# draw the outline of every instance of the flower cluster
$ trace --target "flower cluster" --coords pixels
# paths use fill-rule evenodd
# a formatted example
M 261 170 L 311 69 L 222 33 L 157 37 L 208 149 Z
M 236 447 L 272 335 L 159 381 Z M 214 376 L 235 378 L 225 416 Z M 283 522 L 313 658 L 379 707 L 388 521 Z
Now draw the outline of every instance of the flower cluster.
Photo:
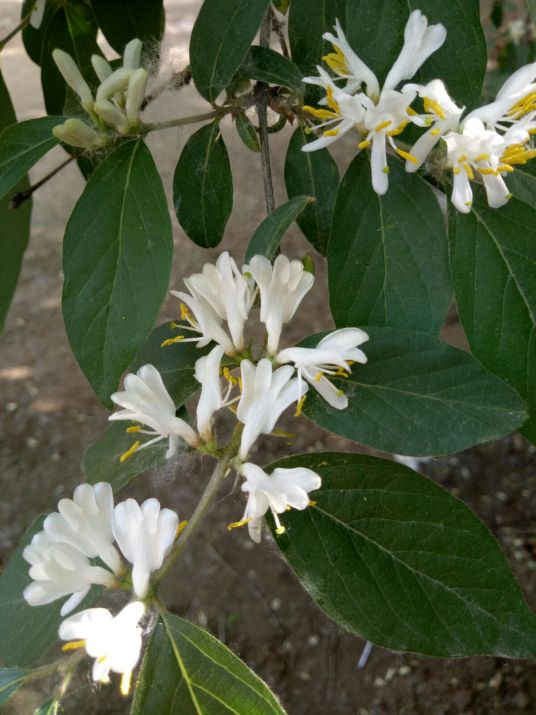
M 356 54 L 350 46 L 338 21 L 334 33 L 326 33 L 322 36 L 333 44 L 334 51 L 323 58 L 333 75 L 318 66 L 318 76 L 304 78 L 304 82 L 321 86 L 326 92 L 321 108 L 303 107 L 314 117 L 323 121 L 314 128 L 323 128 L 322 136 L 304 146 L 302 151 L 309 152 L 328 146 L 351 130 L 360 136 L 358 150 L 371 149 L 372 185 L 377 194 L 384 194 L 388 188 L 387 145 L 404 159 L 407 172 L 415 172 L 422 164 L 440 139 L 445 144 L 447 165 L 454 174 L 452 200 L 459 212 L 468 213 L 472 204 L 471 181 L 478 176 L 484 184 L 489 205 L 496 208 L 504 205 L 511 198 L 503 178 L 517 164 L 523 164 L 536 156 L 536 150 L 531 143 L 531 136 L 536 130 L 536 63 L 529 64 L 516 72 L 504 83 L 493 102 L 464 115 L 464 110 L 451 99 L 443 82 L 437 78 L 425 85 L 404 82 L 411 79 L 432 53 L 441 47 L 446 37 L 446 29 L 440 24 L 429 26 L 427 19 L 418 9 L 410 14 L 405 28 L 403 46 L 381 89 L 375 74 Z M 399 137 L 409 123 L 428 129 L 410 149 L 400 145 Z M 422 102 L 419 110 L 413 105 L 418 97 Z
M 252 538 L 259 542 L 261 519 L 270 509 L 279 532 L 284 531 L 277 516 L 290 507 L 303 509 L 309 504 L 307 493 L 320 487 L 320 477 L 308 469 L 276 469 L 270 476 L 259 467 L 247 461 L 253 446 L 261 434 L 272 434 L 282 413 L 294 403 L 299 416 L 310 385 L 335 409 L 346 409 L 349 398 L 329 379 L 349 376 L 353 363 L 366 363 L 366 355 L 357 347 L 368 340 L 368 335 L 358 328 L 344 328 L 330 333 L 314 347 L 279 347 L 283 326 L 290 321 L 314 282 L 314 276 L 305 270 L 302 262 L 279 255 L 273 264 L 265 257 L 258 255 L 240 269 L 226 251 L 218 259 L 215 265 L 205 264 L 201 273 L 195 274 L 184 280 L 188 292 L 171 291 L 180 301 L 181 322 L 172 324 L 180 333 L 162 342 L 163 348 L 175 343 L 193 341 L 199 349 L 213 344 L 209 352 L 199 357 L 195 366 L 195 377 L 202 387 L 196 409 L 196 429 L 175 414 L 175 405 L 154 365 L 145 365 L 125 378 L 123 391 L 113 394 L 112 399 L 121 409 L 110 416 L 110 420 L 128 420 L 136 422 L 126 430 L 151 437 L 145 443 L 137 440 L 121 459 L 164 439 L 168 440 L 167 458 L 173 456 L 182 440 L 191 447 L 215 453 L 217 448 L 213 426 L 214 414 L 225 407 L 232 409 L 243 428 L 235 467 L 244 480 L 241 489 L 249 495 L 243 519 L 230 526 L 247 524 Z M 253 357 L 251 342 L 246 340 L 245 329 L 256 298 L 260 297 L 260 320 L 266 328 L 266 338 L 260 355 Z
M 79 97 L 82 108 L 86 112 L 88 121 L 77 118 L 70 118 L 53 129 L 54 135 L 62 142 L 78 147 L 93 150 L 106 146 L 116 134 L 125 135 L 138 129 L 140 112 L 144 99 L 148 76 L 147 71 L 140 66 L 142 46 L 140 39 L 133 39 L 125 47 L 122 66 L 114 70 L 108 62 L 100 55 L 93 55 L 91 59 L 92 65 L 100 83 L 94 97 L 90 88 L 73 59 L 69 54 L 60 49 L 53 50 L 53 59 L 66 82 Z
M 151 573 L 160 568 L 181 529 L 175 511 L 161 507 L 155 498 L 148 499 L 140 505 L 132 498 L 115 505 L 111 485 L 103 482 L 94 485 L 82 484 L 76 488 L 73 499 L 60 499 L 58 510 L 45 518 L 42 531 L 36 533 L 22 555 L 30 565 L 31 582 L 24 591 L 24 597 L 30 606 L 40 606 L 68 596 L 61 608 L 60 615 L 65 616 L 80 604 L 93 585 L 132 590 L 134 599 L 115 616 L 103 607 L 86 609 L 64 620 L 59 629 L 60 638 L 66 641 L 65 650 L 84 647 L 89 656 L 94 657 L 93 680 L 107 683 L 110 670 L 122 674 L 121 691 L 128 694 L 132 671 L 139 659 L 142 643 L 142 630 L 139 624 L 147 609 L 142 601 L 148 597 Z M 129 570 L 122 559 L 132 565 Z

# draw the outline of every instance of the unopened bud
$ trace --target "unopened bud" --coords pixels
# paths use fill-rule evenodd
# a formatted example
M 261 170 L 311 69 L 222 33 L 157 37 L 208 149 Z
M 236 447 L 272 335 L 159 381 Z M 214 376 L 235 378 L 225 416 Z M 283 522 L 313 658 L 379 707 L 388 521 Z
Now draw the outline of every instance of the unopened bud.
M 53 128 L 53 134 L 61 141 L 70 145 L 87 149 L 95 149 L 104 145 L 107 141 L 106 137 L 98 133 L 92 128 L 79 119 L 72 118 L 65 121 L 64 123 Z
M 112 68 L 108 62 L 104 58 L 99 55 L 92 55 L 91 60 L 92 65 L 95 72 L 100 82 L 102 82 L 109 77 L 112 73 Z
M 133 69 L 139 68 L 141 59 L 142 42 L 137 37 L 127 43 L 124 50 L 123 57 L 123 67 Z
M 38 29 L 40 28 L 43 18 L 46 6 L 46 0 L 35 0 L 30 17 L 30 24 L 33 28 Z
M 90 112 L 93 104 L 93 99 L 91 91 L 89 87 L 71 56 L 67 53 L 59 49 L 55 49 L 52 54 L 54 61 L 67 84 L 74 90 L 79 97 L 83 108 Z
M 312 274 L 313 275 L 315 275 L 315 267 L 313 257 L 309 254 L 305 254 L 302 258 L 302 263 L 305 271 Z
M 138 124 L 140 111 L 145 95 L 147 80 L 148 76 L 146 70 L 142 68 L 139 68 L 134 71 L 129 80 L 126 98 L 126 114 L 129 125 Z
M 95 111 L 106 123 L 115 127 L 119 133 L 124 134 L 128 129 L 128 124 L 125 116 L 110 100 L 100 100 L 95 103 Z
M 133 70 L 128 68 L 119 68 L 106 78 L 98 87 L 96 97 L 97 101 L 109 99 L 110 97 L 126 88 Z

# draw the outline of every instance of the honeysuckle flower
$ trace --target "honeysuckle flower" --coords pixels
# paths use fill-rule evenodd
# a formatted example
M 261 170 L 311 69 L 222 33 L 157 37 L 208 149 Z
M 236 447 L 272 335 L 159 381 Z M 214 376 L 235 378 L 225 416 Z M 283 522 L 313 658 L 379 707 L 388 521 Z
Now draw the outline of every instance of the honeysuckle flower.
M 137 422 L 150 428 L 150 430 L 144 430 L 137 426 L 128 428 L 126 432 L 133 432 L 149 435 L 153 438 L 142 444 L 136 442 L 131 449 L 123 455 L 122 459 L 126 458 L 136 450 L 145 448 L 167 438 L 169 442 L 166 458 L 172 457 L 177 451 L 180 438 L 184 439 L 189 446 L 196 447 L 199 442 L 199 437 L 193 428 L 186 422 L 176 416 L 174 403 L 168 392 L 158 371 L 153 365 L 148 364 L 141 367 L 136 374 L 130 372 L 124 379 L 124 391 L 112 394 L 111 398 L 113 402 L 124 409 L 109 415 L 109 420 L 129 420 Z
M 135 38 L 126 43 L 123 53 L 123 67 L 134 70 L 140 67 L 142 47 L 141 39 Z
M 122 570 L 122 564 L 120 556 L 113 544 L 112 525 L 112 517 L 114 500 L 111 485 L 105 481 L 94 485 L 82 484 L 75 489 L 73 499 L 62 498 L 58 504 L 58 511 L 50 514 L 46 518 L 43 525 L 44 533 L 52 540 L 68 544 L 90 558 L 99 558 L 116 574 Z
M 102 56 L 98 55 L 92 55 L 91 60 L 92 66 L 100 82 L 103 82 L 113 71 L 111 66 Z
M 244 424 L 239 455 L 241 460 L 245 460 L 253 444 L 260 434 L 270 434 L 274 429 L 277 421 L 284 410 L 294 402 L 298 402 L 307 392 L 307 384 L 299 385 L 298 379 L 292 377 L 294 372 L 293 367 L 285 365 L 272 372 L 272 365 L 269 359 L 263 357 L 256 366 L 248 360 L 242 360 L 240 364 L 242 393 L 237 408 L 237 418 Z
M 30 565 L 29 574 L 33 581 L 24 589 L 23 596 L 29 605 L 34 606 L 44 605 L 63 597 L 71 595 L 60 610 L 62 616 L 73 610 L 85 597 L 93 584 L 111 587 L 115 582 L 115 577 L 111 572 L 98 565 L 91 565 L 89 559 L 78 549 L 68 543 L 58 542 L 42 531 L 34 535 L 31 542 L 23 551 L 23 557 Z
M 244 266 L 244 272 L 252 275 L 260 292 L 260 320 L 265 324 L 267 332 L 267 350 L 272 355 L 277 352 L 283 324 L 291 320 L 303 298 L 311 288 L 314 282 L 314 276 L 305 270 L 303 264 L 297 260 L 290 260 L 281 253 L 272 265 L 266 257 L 259 255 L 252 257 L 249 264 Z
M 84 647 L 88 655 L 95 659 L 92 674 L 93 681 L 108 683 L 110 671 L 121 674 L 121 692 L 124 696 L 129 694 L 132 672 L 139 660 L 142 646 L 142 628 L 138 625 L 145 613 L 145 605 L 138 601 L 133 601 L 126 606 L 114 617 L 111 612 L 104 608 L 90 608 L 71 616 L 61 623 L 59 630 L 59 638 L 67 642 L 63 647 L 64 651 Z
M 129 126 L 135 126 L 139 121 L 140 111 L 144 100 L 148 77 L 147 71 L 141 68 L 134 70 L 129 79 L 126 95 L 125 108 L 126 115 Z
M 261 539 L 261 530 L 262 518 L 270 509 L 276 524 L 276 530 L 278 534 L 283 533 L 284 529 L 279 519 L 278 515 L 285 512 L 289 507 L 301 510 L 305 509 L 310 503 L 308 493 L 319 488 L 321 484 L 321 477 L 310 469 L 302 467 L 292 468 L 276 468 L 271 474 L 267 474 L 264 470 L 252 463 L 246 463 L 241 466 L 240 472 L 246 478 L 240 489 L 248 494 L 247 502 L 242 521 L 232 525 L 231 527 L 247 523 L 250 536 L 257 544 Z
M 369 337 L 365 332 L 357 328 L 344 328 L 335 331 L 324 337 L 315 348 L 299 347 L 286 348 L 278 353 L 275 360 L 279 363 L 292 363 L 296 367 L 299 383 L 304 379 L 333 407 L 337 409 L 345 409 L 348 405 L 348 399 L 342 390 L 338 389 L 325 375 L 346 377 L 351 371 L 351 365 L 356 362 L 365 364 L 368 358 L 357 346 L 367 341 Z
M 70 55 L 61 49 L 55 49 L 52 53 L 53 59 L 58 69 L 62 75 L 65 81 L 79 97 L 83 108 L 90 113 L 93 109 L 93 97 L 90 89 L 87 83 L 76 64 Z
M 352 128 L 363 137 L 358 146 L 359 150 L 371 147 L 371 166 L 373 187 L 378 194 L 384 194 L 388 188 L 387 141 L 397 153 L 410 162 L 417 163 L 417 159 L 411 154 L 397 146 L 394 137 L 401 133 L 409 122 L 422 123 L 410 106 L 416 96 L 416 90 L 410 87 L 395 88 L 403 81 L 411 79 L 432 53 L 442 45 L 446 36 L 446 29 L 440 24 L 429 26 L 427 19 L 418 9 L 410 14 L 404 33 L 404 44 L 381 89 L 374 73 L 351 49 L 339 23 L 335 27 L 335 35 L 327 32 L 323 37 L 333 43 L 335 52 L 323 58 L 339 79 L 345 79 L 345 88 L 335 91 L 333 81 L 320 71 L 318 77 L 307 77 L 302 81 L 326 87 L 326 103 L 330 110 L 319 110 L 309 107 L 304 108 L 317 117 L 326 120 L 322 126 L 330 126 L 319 139 L 303 146 L 301 150 L 308 152 L 321 148 L 334 141 Z M 355 94 L 363 84 L 366 91 Z
M 46 7 L 46 0 L 35 0 L 31 13 L 30 18 L 30 25 L 35 29 L 39 29 L 42 23 L 42 22 Z
M 151 573 L 161 567 L 165 557 L 172 547 L 177 532 L 178 516 L 174 511 L 166 508 L 161 508 L 158 500 L 154 498 L 146 499 L 140 506 L 134 499 L 128 499 L 120 503 L 115 507 L 113 517 L 113 532 L 118 545 L 126 559 L 133 565 L 132 572 L 132 582 L 134 592 L 138 598 L 144 598 L 147 594 Z
M 63 124 L 58 125 L 53 128 L 53 134 L 61 141 L 70 145 L 91 150 L 99 149 L 106 145 L 110 138 L 95 130 L 94 128 L 78 118 L 71 118 L 66 120 Z
M 194 376 L 201 385 L 201 392 L 198 402 L 196 420 L 198 432 L 205 442 L 212 440 L 212 420 L 214 413 L 226 405 L 232 387 L 230 383 L 225 395 L 222 395 L 220 371 L 221 362 L 224 352 L 223 347 L 218 345 L 213 348 L 208 355 L 201 357 L 196 361 Z

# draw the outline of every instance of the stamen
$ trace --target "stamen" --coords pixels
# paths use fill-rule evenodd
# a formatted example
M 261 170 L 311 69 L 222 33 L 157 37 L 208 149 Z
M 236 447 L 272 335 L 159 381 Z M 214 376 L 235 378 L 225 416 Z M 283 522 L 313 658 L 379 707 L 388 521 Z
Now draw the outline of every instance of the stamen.
M 397 128 L 387 133 L 387 135 L 391 137 L 394 136 L 401 134 L 404 130 L 408 124 L 410 122 L 402 122 Z
M 178 343 L 184 340 L 185 339 L 182 335 L 180 336 L 176 336 L 176 337 L 164 340 L 161 344 L 161 347 L 166 347 L 176 343 Z
M 186 321 L 191 322 L 192 318 L 191 312 L 190 311 L 186 304 L 182 303 L 180 305 L 180 311 L 181 319 Z
M 187 526 L 188 525 L 188 521 L 187 520 L 183 520 L 178 524 L 175 535 L 175 539 L 177 539 Z
M 123 673 L 121 679 L 120 687 L 120 691 L 123 696 L 127 696 L 129 694 L 131 685 L 132 672 L 131 670 Z
M 326 119 L 326 120 L 339 118 L 337 114 L 329 110 L 317 108 L 308 105 L 304 105 L 303 110 L 319 119 Z
M 485 161 L 489 161 L 490 159 L 490 155 L 487 153 L 483 153 L 475 157 L 474 161 L 476 162 Z
M 336 129 L 326 130 L 323 133 L 324 136 L 337 136 L 339 133 L 339 128 L 334 128 Z
M 174 321 L 172 321 L 169 326 L 170 328 L 175 329 L 179 329 L 183 327 L 178 323 Z
M 396 153 L 402 157 L 403 158 L 415 164 L 418 164 L 418 161 L 416 157 L 412 154 L 411 153 L 396 147 L 395 149 Z
M 326 98 L 328 106 L 338 115 L 340 115 L 340 108 L 338 103 L 334 100 L 332 87 L 328 85 L 326 92 Z
M 310 507 L 313 507 L 317 505 L 317 502 L 312 500 L 311 499 L 308 503 L 309 508 Z
M 366 139 L 358 143 L 358 148 L 362 150 L 367 148 L 371 146 L 372 142 L 370 140 Z
M 303 395 L 300 399 L 297 404 L 297 408 L 295 413 L 295 417 L 297 417 L 301 416 L 302 411 L 307 395 Z
M 135 433 L 140 432 L 141 428 L 141 426 L 137 425 L 129 427 L 126 429 L 126 433 Z
M 335 52 L 326 55 L 321 58 L 335 73 L 340 74 L 347 75 L 350 71 L 347 64 L 345 56 L 343 52 L 340 47 L 333 45 Z
M 510 173 L 514 171 L 514 169 L 511 165 L 507 164 L 502 164 L 497 167 L 497 171 L 500 172 L 504 172 L 502 171 L 508 172 Z
M 375 128 L 375 132 L 377 132 L 377 133 L 381 131 L 387 127 L 392 123 L 391 120 L 385 120 L 377 125 Z
M 318 382 L 322 379 L 323 375 L 323 373 L 322 371 L 318 371 L 315 376 L 314 379 L 317 383 Z
M 251 516 L 240 521 L 230 523 L 227 527 L 227 530 L 230 531 L 235 530 L 233 529 L 239 528 L 247 524 L 251 521 Z
M 385 166 L 382 170 L 383 173 L 388 174 L 390 171 L 389 167 L 387 166 Z
M 239 384 L 239 380 L 231 374 L 229 369 L 228 367 L 224 367 L 222 371 L 223 376 L 227 382 L 228 382 L 232 385 L 236 385 Z
M 441 130 L 437 128 L 435 128 L 430 131 L 430 132 L 432 136 L 437 136 L 441 135 Z
M 285 431 L 281 428 L 277 428 L 273 430 L 272 435 L 278 437 L 290 439 L 294 439 L 296 437 L 296 433 L 292 433 Z
M 492 175 L 497 176 L 498 174 L 498 170 L 496 169 L 482 167 L 484 168 L 478 168 L 478 172 L 482 175 Z
M 62 651 L 67 652 L 73 650 L 77 650 L 85 646 L 86 641 L 84 640 L 75 640 L 77 641 L 72 641 L 65 643 L 62 647 Z
M 440 105 L 437 101 L 428 97 L 424 97 L 423 101 L 424 107 L 426 112 L 432 112 L 441 119 L 447 119 L 444 111 Z
M 119 460 L 122 463 L 132 456 L 140 447 L 141 443 L 138 439 L 128 450 L 127 450 L 122 454 L 120 455 Z
M 472 168 L 469 163 L 465 162 L 464 161 L 463 166 L 463 167 L 469 179 L 472 180 L 474 179 L 474 173 Z

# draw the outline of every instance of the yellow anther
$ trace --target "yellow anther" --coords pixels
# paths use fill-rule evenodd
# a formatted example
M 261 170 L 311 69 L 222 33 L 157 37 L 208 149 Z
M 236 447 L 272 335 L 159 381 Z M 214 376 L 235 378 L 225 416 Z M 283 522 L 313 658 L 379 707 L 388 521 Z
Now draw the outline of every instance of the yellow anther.
M 335 72 L 339 74 L 348 75 L 350 72 L 346 60 L 345 56 L 343 52 L 340 47 L 333 45 L 335 52 L 326 55 L 322 57 L 322 60 Z
M 291 506 L 287 504 L 285 507 L 285 511 L 291 511 L 292 507 Z
M 317 108 L 307 105 L 303 106 L 303 110 L 317 118 L 322 119 L 326 119 L 326 120 L 338 118 L 338 115 L 330 110 Z
M 104 655 L 97 658 L 97 661 L 99 664 L 105 662 L 107 658 L 108 657 Z
M 459 175 L 461 172 L 461 168 L 457 166 L 453 168 L 453 174 L 455 175 Z
M 465 202 L 465 205 L 469 207 L 472 206 L 472 201 L 469 201 Z
M 284 526 L 282 525 L 280 525 L 280 526 L 276 528 L 275 532 L 277 535 L 281 535 L 284 534 L 286 530 Z
M 176 337 L 164 340 L 161 344 L 161 347 L 166 347 L 176 343 L 178 343 L 184 340 L 184 336 L 176 336 Z
M 398 127 L 388 132 L 387 133 L 388 136 L 395 136 L 401 134 L 404 130 L 408 124 L 408 122 L 402 122 Z
M 66 652 L 69 651 L 73 650 L 77 650 L 85 646 L 86 641 L 84 640 L 75 640 L 77 641 L 72 641 L 65 643 L 62 647 L 62 651 Z
M 180 315 L 182 320 L 191 320 L 192 318 L 190 311 L 186 304 L 182 303 L 180 305 Z
M 284 430 L 280 428 L 275 428 L 271 434 L 274 436 L 289 439 L 293 439 L 296 437 L 296 433 L 292 433 L 285 431 Z
M 178 524 L 175 535 L 175 539 L 177 539 L 187 526 L 188 525 L 188 521 L 187 520 L 183 520 Z
M 418 164 L 418 161 L 416 157 L 412 154 L 411 153 L 401 149 L 397 147 L 395 150 L 397 154 L 401 156 L 403 158 L 415 164 Z
M 239 384 L 239 379 L 235 377 L 231 374 L 229 369 L 228 367 L 224 367 L 222 371 L 223 376 L 227 382 L 228 382 L 232 385 L 236 385 Z
M 392 123 L 391 120 L 386 120 L 384 121 L 379 123 L 375 128 L 375 132 L 377 132 L 377 133 L 381 131 L 387 127 Z
M 335 128 L 330 130 L 325 130 L 323 133 L 324 136 L 337 136 L 339 133 L 339 128 Z
M 303 395 L 300 399 L 297 404 L 297 408 L 295 413 L 295 417 L 297 417 L 301 416 L 302 411 L 307 395 Z
M 370 140 L 367 139 L 360 142 L 359 141 L 358 148 L 361 150 L 365 149 L 370 147 L 372 143 Z
M 458 158 L 458 162 L 461 163 L 467 161 L 468 157 L 465 153 Z
M 251 518 L 248 517 L 240 521 L 230 523 L 227 527 L 227 530 L 230 531 L 235 530 L 233 529 L 239 528 L 245 525 L 251 521 Z
M 441 132 L 441 130 L 437 128 L 435 128 L 430 131 L 430 132 L 432 136 L 440 136 Z
M 446 118 L 445 112 L 437 101 L 432 99 L 428 97 L 424 97 L 423 102 L 425 111 L 434 113 L 437 116 L 442 119 Z
M 472 180 L 474 179 L 474 173 L 472 168 L 469 163 L 465 162 L 464 161 L 463 166 L 463 167 L 469 179 Z
M 514 169 L 511 165 L 507 164 L 502 164 L 497 167 L 497 171 L 500 172 L 506 172 L 510 173 L 514 171 Z
M 338 389 L 336 394 L 337 394 L 338 397 L 342 397 L 346 395 L 342 389 Z
M 137 425 L 129 427 L 126 429 L 126 433 L 136 433 L 140 431 L 141 430 L 141 426 Z
M 340 115 L 340 109 L 339 105 L 335 100 L 333 95 L 333 91 L 332 87 L 328 85 L 326 92 L 326 100 L 329 107 L 338 115 Z
M 496 169 L 482 167 L 484 168 L 479 168 L 478 170 L 481 175 L 492 175 L 497 176 L 498 174 L 498 170 Z
M 120 691 L 123 696 L 127 696 L 129 694 L 131 685 L 132 672 L 131 670 L 123 673 L 121 678 L 120 685 Z
M 322 379 L 323 375 L 323 373 L 322 371 L 318 371 L 315 376 L 314 379 L 317 383 L 318 382 Z
M 487 153 L 483 153 L 475 157 L 474 161 L 476 162 L 485 161 L 489 161 L 490 159 L 490 155 Z
M 173 329 L 179 329 L 183 327 L 178 323 L 174 321 L 172 321 L 169 325 L 170 328 Z
M 126 451 L 120 456 L 119 461 L 122 463 L 132 456 L 139 448 L 141 446 L 141 442 L 138 440 Z
M 313 507 L 317 505 L 317 502 L 312 500 L 311 499 L 308 503 L 309 508 L 310 507 Z
M 413 108 L 409 107 L 406 109 L 406 113 L 410 116 L 414 116 L 418 113 Z
M 388 174 L 390 171 L 389 167 L 387 166 L 385 166 L 382 170 L 383 173 Z
M 336 372 L 335 375 L 339 377 L 348 378 L 350 374 L 350 373 L 343 368 L 341 367 L 339 367 Z

